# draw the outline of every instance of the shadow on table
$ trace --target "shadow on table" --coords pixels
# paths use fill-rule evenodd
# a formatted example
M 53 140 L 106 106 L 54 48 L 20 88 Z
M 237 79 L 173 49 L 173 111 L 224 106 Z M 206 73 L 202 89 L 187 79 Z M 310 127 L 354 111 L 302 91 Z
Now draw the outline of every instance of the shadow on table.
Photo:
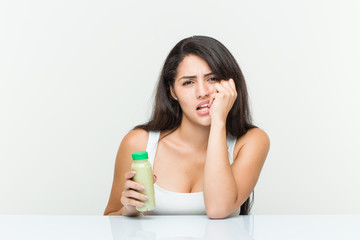
M 159 216 L 128 217 L 118 217 L 114 216 L 109 218 L 112 234 L 114 240 L 124 239 L 137 240 L 144 240 L 167 239 L 165 240 L 206 239 L 214 240 L 223 239 L 253 239 L 253 216 L 247 216 L 235 217 L 222 220 L 211 220 L 204 216 L 180 216 Z

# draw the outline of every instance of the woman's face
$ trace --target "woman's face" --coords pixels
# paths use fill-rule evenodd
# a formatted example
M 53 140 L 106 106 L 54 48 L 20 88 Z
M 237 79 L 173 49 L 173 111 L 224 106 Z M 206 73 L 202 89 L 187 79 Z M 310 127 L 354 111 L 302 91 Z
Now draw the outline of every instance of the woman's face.
M 186 121 L 204 126 L 210 126 L 209 106 L 208 108 L 210 97 L 214 90 L 214 85 L 218 80 L 205 60 L 195 55 L 187 55 L 180 63 L 177 69 L 177 74 L 174 83 L 174 87 L 170 89 L 172 95 L 179 103 L 183 112 L 183 122 Z

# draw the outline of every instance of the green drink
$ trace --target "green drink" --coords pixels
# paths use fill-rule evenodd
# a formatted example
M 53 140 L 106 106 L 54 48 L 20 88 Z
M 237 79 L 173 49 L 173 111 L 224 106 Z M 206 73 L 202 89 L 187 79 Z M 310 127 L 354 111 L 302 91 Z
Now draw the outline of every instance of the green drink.
M 132 162 L 131 170 L 136 172 L 135 176 L 133 178 L 134 181 L 139 183 L 145 186 L 145 190 L 138 191 L 148 196 L 151 199 L 143 201 L 145 205 L 141 207 L 136 207 L 137 211 L 144 212 L 149 211 L 155 209 L 154 187 L 153 178 L 152 167 L 149 161 L 148 160 L 148 153 L 145 151 L 140 151 L 132 153 L 133 164 Z

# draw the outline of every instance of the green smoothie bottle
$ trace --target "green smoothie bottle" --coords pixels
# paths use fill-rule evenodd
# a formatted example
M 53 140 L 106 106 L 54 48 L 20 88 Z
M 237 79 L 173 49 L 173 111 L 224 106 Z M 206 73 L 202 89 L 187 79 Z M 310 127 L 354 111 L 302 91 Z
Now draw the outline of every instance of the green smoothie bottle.
M 155 209 L 154 187 L 153 178 L 152 167 L 149 161 L 148 160 L 148 153 L 145 151 L 139 151 L 132 153 L 132 157 L 133 161 L 131 168 L 131 170 L 136 172 L 135 176 L 133 178 L 134 181 L 139 183 L 145 186 L 145 190 L 139 191 L 139 192 L 144 194 L 148 196 L 150 200 L 142 201 L 146 204 L 145 205 L 141 207 L 136 207 L 136 209 L 140 212 L 144 212 L 149 211 Z

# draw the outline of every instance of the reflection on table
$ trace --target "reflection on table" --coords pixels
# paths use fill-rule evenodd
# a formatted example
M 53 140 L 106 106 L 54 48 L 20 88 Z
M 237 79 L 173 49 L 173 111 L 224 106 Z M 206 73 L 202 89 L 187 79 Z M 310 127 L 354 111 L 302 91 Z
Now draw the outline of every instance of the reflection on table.
M 239 216 L 221 220 L 211 220 L 204 216 L 191 216 L 187 215 L 179 216 L 143 216 L 139 217 L 107 216 L 86 216 L 22 215 L 0 215 L 0 240 L 34 239 L 39 240 L 57 239 L 76 240 L 83 239 L 90 240 L 94 239 L 109 240 L 129 239 L 134 240 L 166 240 L 175 239 L 179 240 L 192 239 L 214 239 L 219 240 L 246 239 L 267 240 L 298 239 L 315 240 L 324 239 L 328 240 L 351 239 L 360 240 L 360 215 L 261 215 Z
M 229 218 L 224 220 L 211 220 L 205 216 L 146 216 L 135 218 L 127 218 L 109 217 L 113 238 L 114 240 L 123 239 L 142 239 L 147 240 L 164 239 L 208 239 L 212 240 L 227 239 L 252 239 L 252 225 L 253 217 L 249 216 Z

